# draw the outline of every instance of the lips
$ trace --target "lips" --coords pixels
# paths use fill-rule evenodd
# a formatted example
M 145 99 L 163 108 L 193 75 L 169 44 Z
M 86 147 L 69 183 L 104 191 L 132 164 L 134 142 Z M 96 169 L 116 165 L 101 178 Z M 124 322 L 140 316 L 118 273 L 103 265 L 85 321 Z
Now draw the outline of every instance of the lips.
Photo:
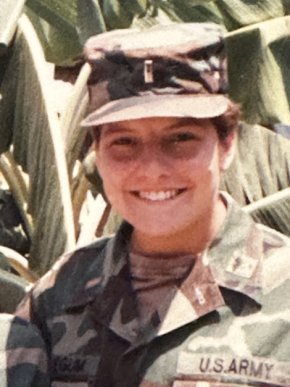
M 155 191 L 133 191 L 133 194 L 139 198 L 144 200 L 156 202 L 159 202 L 173 199 L 181 193 L 185 191 L 185 189 L 171 189 L 173 190 Z

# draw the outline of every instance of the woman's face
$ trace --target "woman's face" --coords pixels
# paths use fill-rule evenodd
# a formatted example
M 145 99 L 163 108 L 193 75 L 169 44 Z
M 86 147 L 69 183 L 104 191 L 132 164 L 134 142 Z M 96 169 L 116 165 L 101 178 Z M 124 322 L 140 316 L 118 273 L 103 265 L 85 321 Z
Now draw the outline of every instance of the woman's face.
M 232 155 L 233 133 L 222 143 L 218 138 L 217 133 L 210 120 L 199 120 L 172 118 L 146 118 L 113 123 L 104 125 L 101 130 L 100 139 L 97 145 L 97 166 L 103 181 L 106 194 L 110 202 L 120 215 L 132 225 L 136 231 L 154 237 L 170 236 L 196 226 L 206 227 L 211 224 L 211 219 L 216 210 L 219 199 L 218 191 L 221 171 L 228 165 Z

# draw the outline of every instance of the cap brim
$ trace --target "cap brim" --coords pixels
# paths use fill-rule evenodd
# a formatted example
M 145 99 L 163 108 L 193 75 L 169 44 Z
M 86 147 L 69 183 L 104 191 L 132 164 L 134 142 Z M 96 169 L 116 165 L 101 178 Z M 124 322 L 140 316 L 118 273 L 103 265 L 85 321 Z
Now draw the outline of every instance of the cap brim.
M 82 126 L 87 127 L 96 126 L 108 123 L 144 118 L 157 117 L 190 117 L 199 119 L 212 118 L 222 115 L 227 109 L 229 104 L 229 99 L 222 95 L 200 95 L 149 95 L 139 96 L 115 100 L 110 102 L 88 115 L 82 122 Z

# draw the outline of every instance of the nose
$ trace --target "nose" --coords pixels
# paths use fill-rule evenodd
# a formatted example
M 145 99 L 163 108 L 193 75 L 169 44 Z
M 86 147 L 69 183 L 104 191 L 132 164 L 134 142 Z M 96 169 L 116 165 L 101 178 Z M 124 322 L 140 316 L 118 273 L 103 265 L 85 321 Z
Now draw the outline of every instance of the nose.
M 164 152 L 162 150 L 160 145 L 156 142 L 152 141 L 144 145 L 138 159 L 138 165 L 137 167 L 142 176 L 147 178 L 154 179 L 158 179 L 166 177 L 170 175 L 171 166 L 171 162 Z

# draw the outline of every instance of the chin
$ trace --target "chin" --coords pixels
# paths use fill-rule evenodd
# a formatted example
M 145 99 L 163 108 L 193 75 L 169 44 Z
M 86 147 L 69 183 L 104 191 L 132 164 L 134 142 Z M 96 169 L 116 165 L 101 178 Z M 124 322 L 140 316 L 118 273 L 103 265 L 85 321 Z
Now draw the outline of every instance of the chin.
M 177 225 L 173 215 L 171 219 L 160 221 L 160 219 L 156 220 L 156 219 L 147 220 L 147 221 L 143 219 L 140 223 L 140 216 L 138 220 L 132 219 L 129 223 L 133 226 L 135 230 L 154 238 L 159 237 L 169 237 L 178 233 L 187 228 L 192 222 L 182 222 Z

